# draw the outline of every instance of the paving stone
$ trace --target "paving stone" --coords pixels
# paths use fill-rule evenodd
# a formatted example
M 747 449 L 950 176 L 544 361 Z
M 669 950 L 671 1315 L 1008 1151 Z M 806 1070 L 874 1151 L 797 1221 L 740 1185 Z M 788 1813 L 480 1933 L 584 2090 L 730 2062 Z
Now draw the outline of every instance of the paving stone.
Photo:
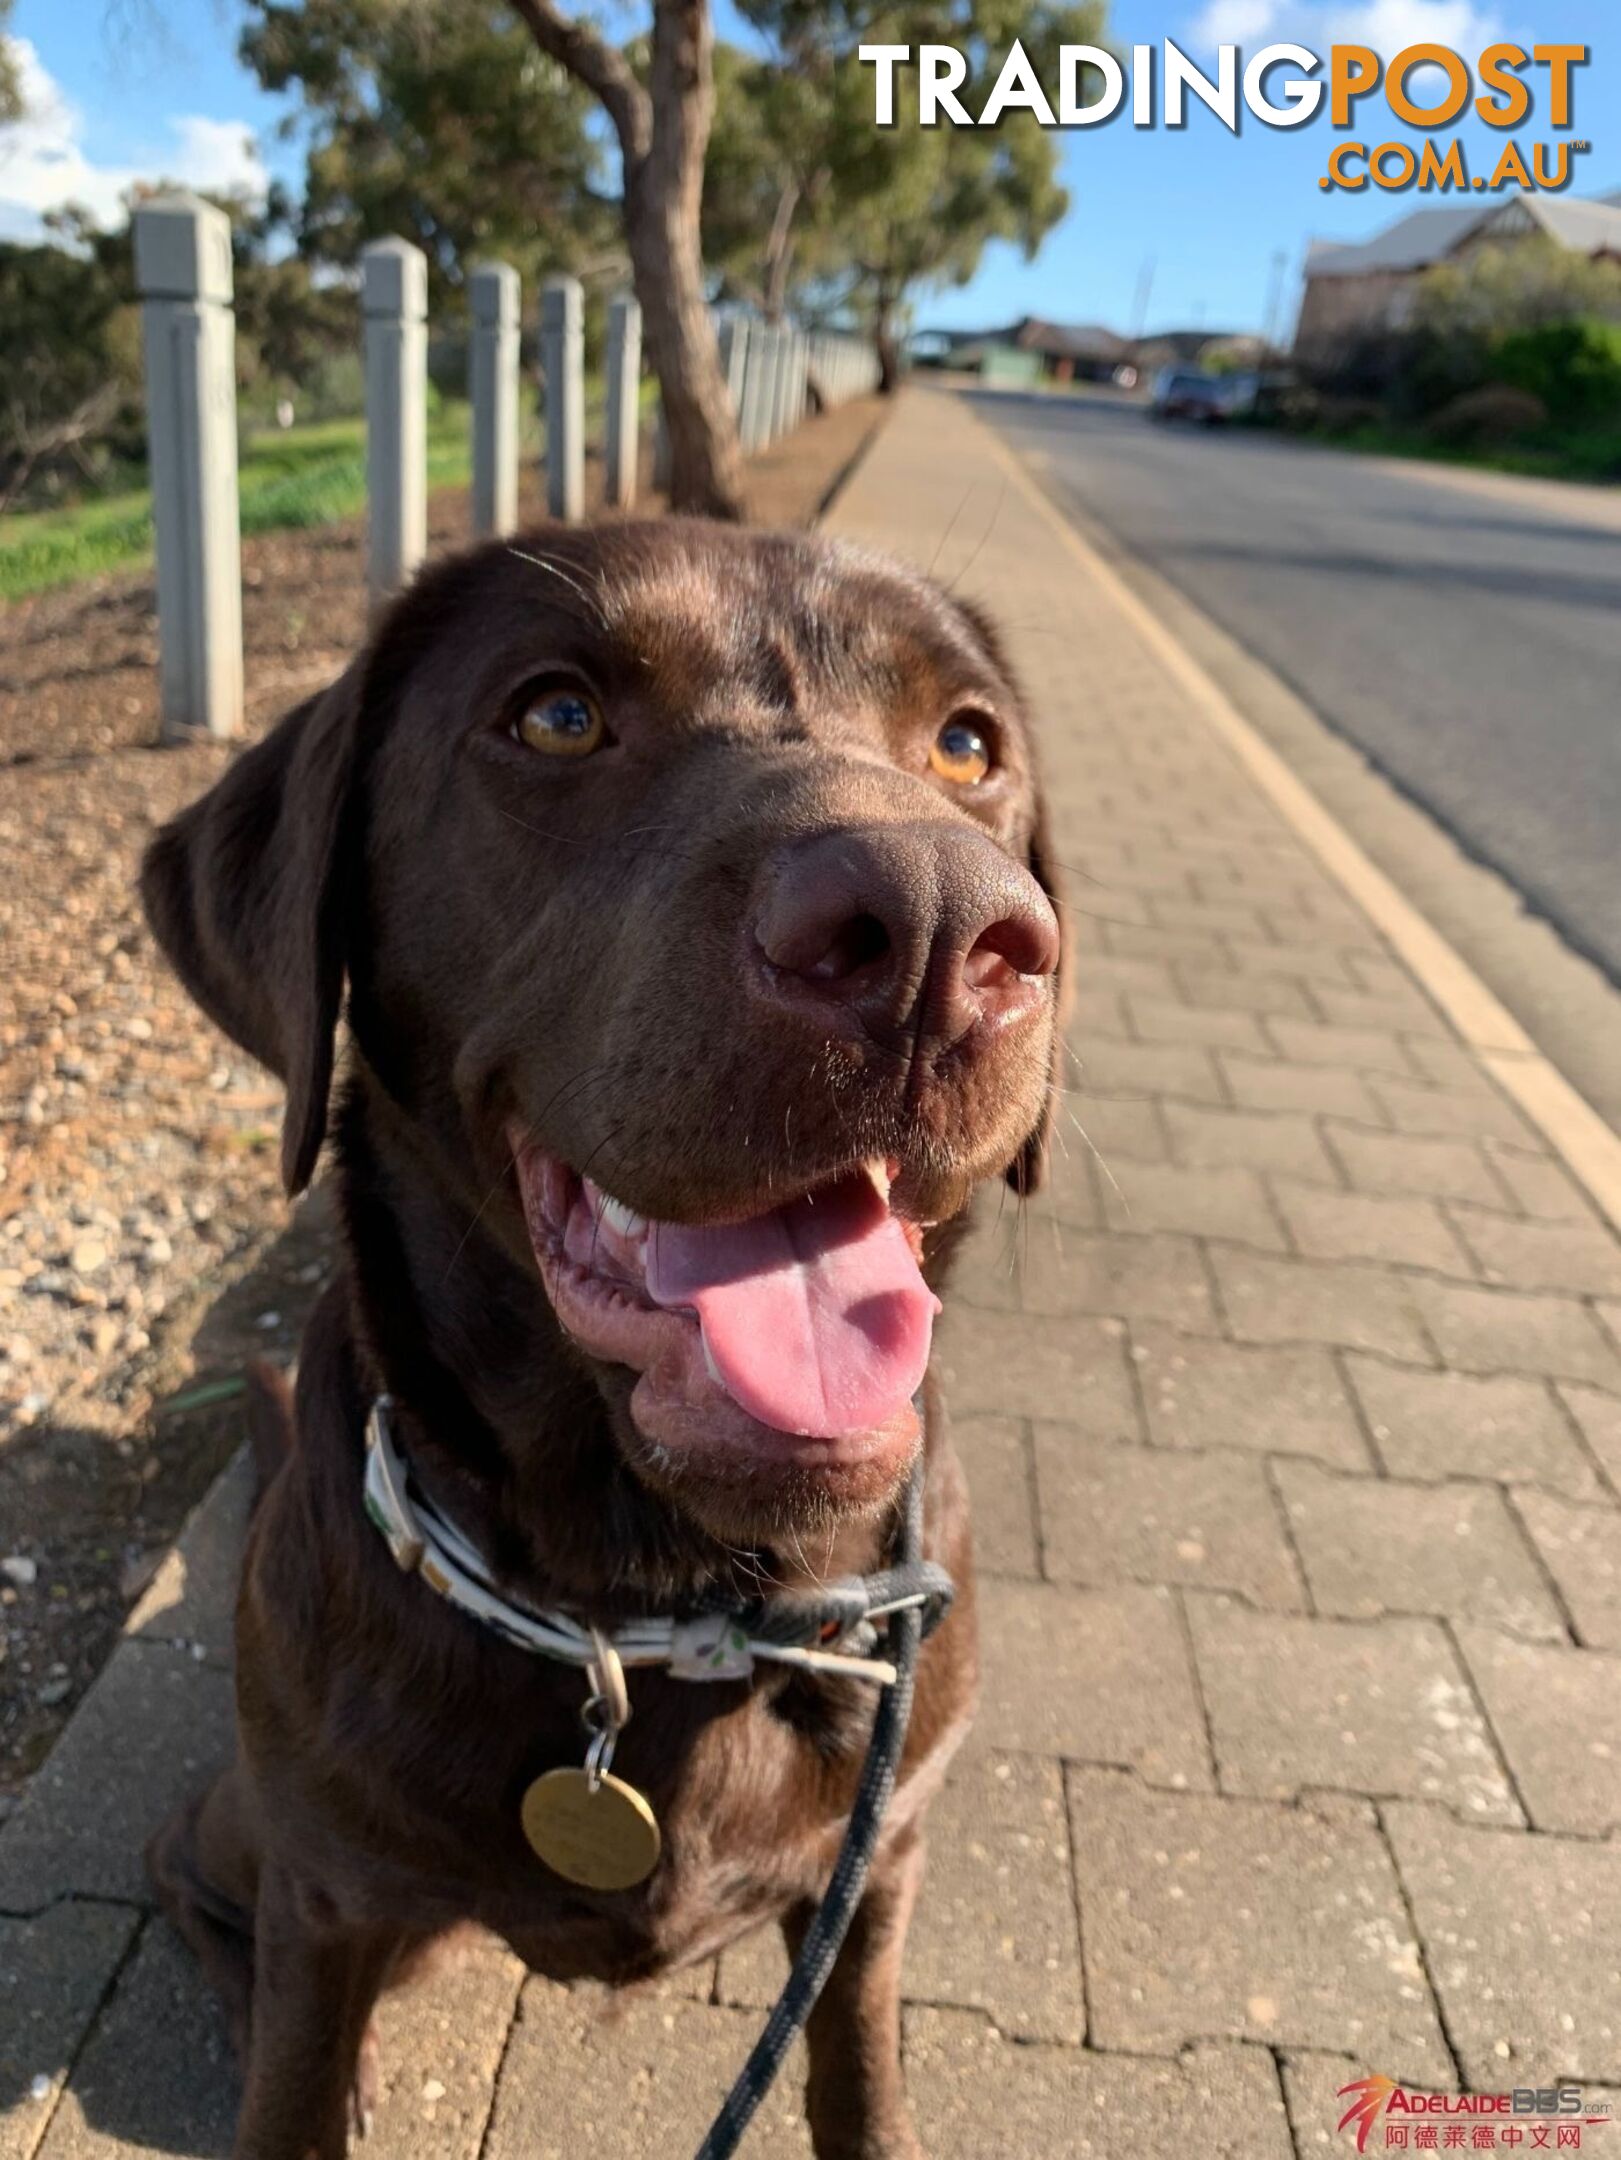
M 31 1911 L 66 1893 L 144 1901 L 150 1898 L 141 1865 L 141 1846 L 174 1805 L 207 1782 L 231 1754 L 235 1696 L 230 1676 L 172 1645 L 127 1642 L 116 1652 L 0 1833 L 0 1909 Z
M 1191 966 L 1225 969 L 1228 963 L 1221 943 L 1215 935 L 1185 930 L 1111 923 L 1105 929 L 1107 949 L 1121 955 L 1187 962 Z
M 1265 936 L 1266 928 L 1262 915 L 1255 907 L 1234 901 L 1198 900 L 1165 895 L 1151 901 L 1153 920 L 1162 927 L 1220 936 L 1250 937 Z
M 1296 981 L 1281 975 L 1255 975 L 1204 969 L 1177 962 L 1174 968 L 1182 995 L 1189 1004 L 1217 1010 L 1311 1018 L 1313 1009 L 1303 987 Z
M 1008 1575 L 1036 1576 L 1040 1574 L 1039 1540 L 1035 1517 L 1034 1464 L 1028 1427 L 1022 1420 L 981 1417 L 950 1420 L 951 1439 L 966 1472 L 972 1509 L 975 1556 L 980 1569 Z
M 1260 1459 L 1237 1453 L 1178 1454 L 1166 1449 L 1114 1446 L 1092 1439 L 1074 1427 L 1041 1421 L 1034 1432 L 1047 1571 L 1054 1579 L 1095 1584 L 1129 1581 L 1227 1589 L 1264 1605 L 1296 1610 L 1304 1603 L 1299 1580 Z
M 1388 1835 L 1426 1949 L 1429 1966 L 1466 2078 L 1474 2087 L 1496 2089 L 1515 2082 L 1543 2083 L 1552 2078 L 1621 2082 L 1621 1846 L 1462 1826 L 1444 1811 L 1398 1802 L 1385 1811 Z
M 567 1989 L 537 1978 L 526 1983 L 513 2024 L 483 2150 L 483 2160 L 645 2160 L 694 2151 L 759 2032 L 758 2013 L 653 1996 L 612 1997 L 592 1988 Z M 804 2049 L 801 2041 L 791 2053 L 748 2135 L 749 2160 L 810 2160 L 811 2147 L 803 2113 Z
M 92 2031 L 39 2149 L 39 2160 L 128 2160 L 151 2151 L 219 2160 L 230 2152 L 239 2096 L 238 2070 L 220 2005 L 192 1955 L 163 1921 L 147 1921 L 139 1943 Z
M 1257 1055 L 1265 1055 L 1268 1045 L 1251 1013 L 1214 1005 L 1185 1003 L 1179 999 L 1157 998 L 1138 993 L 1128 993 L 1124 1001 L 1136 1038 L 1146 1042 L 1185 1043 L 1251 1051 Z
M 1083 1158 L 1090 1157 L 1107 1168 L 1123 1159 L 1130 1162 L 1155 1162 L 1165 1160 L 1168 1149 L 1156 1101 L 1101 1095 L 1078 1089 L 1070 1094 L 1066 1104 L 1073 1117 L 1072 1127 L 1061 1118 L 1059 1127 L 1066 1132 L 1066 1148 Z
M 1135 1586 L 1091 1591 L 987 1576 L 980 1578 L 981 1700 L 973 1736 L 977 1746 L 1133 1768 L 1152 1784 L 1209 1790 L 1211 1782 L 1207 1747 L 1186 1644 L 1175 1605 L 1167 1591 Z
M 1085 2012 L 1061 1769 L 1054 1762 L 974 1750 L 960 1757 L 927 1816 L 929 1855 L 925 1883 L 908 1937 L 903 1988 L 910 1997 L 984 2011 L 1004 2033 L 1026 2038 L 1078 2041 L 1084 2036 Z
M 63 2085 L 110 1982 L 139 1924 L 139 1915 L 128 1907 L 63 1901 L 31 1920 L 0 1919 L 0 2160 L 31 2160 Z
M 1478 1259 L 1486 1278 L 1521 1288 L 1604 1295 L 1621 1291 L 1621 1244 L 1610 1229 L 1597 1223 L 1554 1223 L 1526 1221 L 1481 1209 L 1460 1206 L 1453 1211 L 1457 1227 Z
M 1488 1486 L 1400 1484 L 1392 1480 L 1342 1477 L 1302 1461 L 1276 1463 L 1275 1474 L 1316 1605 L 1323 1613 L 1363 1619 L 1390 1612 L 1479 1620 L 1547 1641 L 1566 1639 L 1559 1611 L 1500 1491 Z
M 1331 1120 L 1324 1130 L 1353 1187 L 1368 1192 L 1474 1201 L 1489 1207 L 1503 1207 L 1504 1198 L 1480 1149 L 1469 1141 L 1380 1132 Z
M 1527 1644 L 1492 1630 L 1474 1627 L 1457 1630 L 1460 1647 L 1506 1754 L 1535 1828 L 1602 1837 L 1621 1826 L 1621 1658 L 1594 1651 Z
M 1601 1332 L 1592 1314 L 1577 1301 L 1552 1295 L 1523 1293 L 1414 1277 L 1410 1291 L 1445 1365 L 1476 1372 L 1519 1371 L 1621 1388 L 1621 1359 Z
M 1265 1022 L 1269 1037 L 1282 1057 L 1295 1063 L 1327 1065 L 1369 1075 L 1384 1074 L 1412 1078 L 1415 1065 L 1403 1041 L 1386 1031 L 1293 1020 L 1281 1015 Z
M 1189 1449 L 1223 1448 L 1310 1456 L 1341 1467 L 1361 1470 L 1375 1467 L 1331 1353 L 1316 1347 L 1267 1347 L 1190 1340 L 1161 1329 L 1138 1325 L 1132 1328 L 1132 1356 L 1137 1364 L 1151 1438 L 1157 1445 Z
M 1231 965 L 1238 972 L 1266 976 L 1283 976 L 1313 984 L 1326 981 L 1352 986 L 1343 951 L 1328 943 L 1304 943 L 1286 940 L 1229 938 L 1222 941 Z
M 1516 1204 L 1527 1215 L 1537 1219 L 1576 1221 L 1591 1219 L 1591 1204 L 1583 1190 L 1564 1167 L 1544 1153 L 1527 1153 L 1523 1148 L 1494 1146 L 1489 1140 L 1484 1147 L 1500 1179 L 1508 1188 Z
M 1272 1180 L 1272 1193 L 1299 1250 L 1309 1257 L 1333 1260 L 1359 1259 L 1424 1268 L 1471 1277 L 1476 1273 L 1468 1254 L 1434 1202 L 1426 1198 L 1383 1196 L 1347 1192 L 1279 1177 Z
M 1327 984 L 1315 988 L 1314 997 L 1325 1021 L 1337 1026 L 1372 1030 L 1398 1036 L 1417 1035 L 1451 1039 L 1451 1029 L 1410 978 L 1393 975 L 1386 986 L 1376 990 L 1350 990 Z
M 491 2108 L 494 2084 L 525 1975 L 520 1961 L 492 1937 L 474 1935 L 443 1954 L 444 1962 L 421 1982 L 385 1996 L 377 2011 L 381 2057 L 381 2088 L 373 2134 L 379 2152 L 400 2160 L 478 2160 Z
M 1488 1731 L 1442 1627 L 1424 1619 L 1388 1619 L 1370 1623 L 1255 1613 L 1219 1597 L 1188 1596 L 1188 1618 L 1223 1791 L 1288 1799 L 1311 1787 L 1440 1800 L 1487 1821 L 1524 1822 Z
M 1177 985 L 1170 964 L 1162 960 L 1106 953 L 1088 955 L 1075 971 L 1079 982 L 1108 989 L 1146 993 L 1152 996 L 1169 998 L 1177 995 Z
M 907 1939 L 902 1989 L 908 1999 L 950 2004 L 987 2013 L 1002 2032 L 1028 2039 L 1081 2040 L 1085 2017 L 1061 1772 L 1056 1762 L 975 1748 L 959 1757 L 927 1816 L 928 1856 L 924 1885 Z M 789 1967 L 779 1930 L 766 1927 L 721 1955 L 718 1984 L 720 2001 L 762 2012 L 774 2003 Z
M 1086 1095 L 1177 1098 L 1191 1102 L 1218 1103 L 1223 1099 L 1221 1085 L 1210 1052 L 1199 1046 L 1127 1043 L 1098 1038 L 1079 1046 L 1077 1062 L 1081 1081 Z
M 1346 1805 L 1298 1808 L 1270 1802 L 1151 1792 L 1122 1772 L 1071 1772 L 1074 1853 L 1081 1899 L 1093 2044 L 1102 2048 L 1164 2053 L 1214 2034 L 1281 2047 L 1352 2048 L 1380 2062 L 1391 2076 L 1415 2079 L 1445 2076 L 1448 2060 L 1394 1872 L 1377 1828 Z
M 1067 1021 L 1069 1040 L 1084 1052 L 1087 1046 L 1101 1036 L 1129 1042 L 1134 1034 L 1127 1021 L 1121 993 L 1083 980 L 1069 995 Z
M 1194 2049 L 1174 2061 L 1098 2054 L 1090 2050 L 1011 2044 L 984 2020 L 963 2012 L 916 2008 L 905 2013 L 905 2060 L 915 2116 L 926 2149 L 944 2160 L 1036 2160 L 1036 2155 L 1088 2160 L 1178 2160 L 1291 2160 L 1289 2129 L 1272 2064 L 1263 2051 L 1235 2047 Z
M 1621 1650 L 1621 1515 L 1608 1508 L 1584 1507 L 1535 1490 L 1519 1490 L 1514 1497 L 1516 1506 L 1572 1614 L 1579 1639 L 1590 1646 Z
M 1214 1333 L 1215 1323 L 1210 1284 L 1198 1248 L 1190 1238 L 1165 1234 L 1067 1231 L 1057 1263 L 1029 1268 L 1022 1282 L 1022 1299 L 1025 1312 L 1060 1317 L 1078 1313 L 1110 1314 L 1123 1319 L 1159 1320 L 1195 1332 Z
M 1018 1417 L 1052 1413 L 1056 1407 L 1085 1431 L 1120 1437 L 1136 1436 L 1140 1422 L 1125 1351 L 1123 1322 L 1075 1317 L 1058 1321 L 1034 1315 L 981 1315 L 949 1304 L 935 1334 L 939 1347 L 935 1365 L 954 1415 L 1001 1414 Z
M 1428 1082 L 1381 1075 L 1368 1085 L 1389 1124 L 1399 1133 L 1468 1141 L 1497 1140 L 1527 1146 L 1536 1145 L 1536 1134 L 1505 1096 L 1493 1089 L 1457 1090 L 1439 1088 Z
M 1478 1376 L 1392 1365 L 1378 1359 L 1351 1354 L 1345 1362 L 1382 1460 L 1392 1476 L 1434 1481 L 1454 1476 L 1540 1485 L 1581 1500 L 1603 1497 L 1600 1482 L 1546 1382 L 1512 1376 Z
M 211 1661 L 229 1666 L 234 1655 L 234 1617 L 241 1551 L 256 1482 L 248 1451 L 240 1450 L 192 1515 L 177 1543 L 166 1555 L 126 1623 L 125 1634 L 142 1640 L 199 1646 Z
M 1062 1227 L 1097 1228 L 1102 1220 L 1097 1194 L 1100 1177 L 1095 1150 L 1075 1120 L 1071 1106 L 1062 1106 L 1049 1155 L 1045 1181 L 1039 1193 L 1020 1204 L 1010 1192 L 1006 1203 L 997 1195 L 991 1226 L 999 1251 L 1016 1243 L 1021 1247 L 1032 1241 L 1032 1231 L 1038 1223 L 1046 1228 L 1050 1245 L 1053 1232 Z
M 1288 1172 L 1338 1185 L 1334 1165 L 1325 1151 L 1313 1121 L 1297 1113 L 1267 1113 L 1228 1109 L 1207 1109 L 1169 1100 L 1163 1107 L 1175 1159 L 1192 1168 L 1244 1167 L 1252 1170 Z
M 1029 1227 L 1012 1209 L 1004 1219 L 986 1217 L 952 1254 L 950 1273 L 943 1295 L 946 1303 L 963 1303 L 984 1311 L 1019 1311 L 1022 1281 L 1026 1272 L 1025 1229 Z M 1051 1223 L 1042 1223 L 1042 1238 L 1051 1233 Z
M 1586 1440 L 1615 1489 L 1621 1494 L 1621 1398 L 1596 1388 L 1561 1383 L 1556 1390 L 1579 1426 Z
M 1398 1359 L 1427 1361 L 1431 1352 L 1415 1311 L 1414 1284 L 1423 1279 L 1403 1277 L 1374 1266 L 1355 1262 L 1322 1262 L 1275 1258 L 1235 1247 L 1212 1246 L 1209 1255 L 1223 1306 L 1235 1337 L 1258 1342 L 1311 1341 L 1379 1352 Z
M 1123 1164 L 1112 1184 L 1105 1184 L 1102 1197 L 1104 1218 L 1114 1229 L 1138 1232 L 1171 1231 L 1224 1238 L 1281 1251 L 1286 1241 L 1258 1174 L 1246 1168 L 1193 1169 L 1183 1165 Z
M 1288 2053 L 1282 2060 L 1283 2081 L 1297 2153 L 1302 2156 L 1332 2153 L 1342 2157 L 1355 2151 L 1356 2124 L 1343 2133 L 1337 2126 L 1359 2096 L 1344 2089 L 1371 2075 L 1388 2075 L 1377 2063 L 1335 2055 Z M 1448 2077 L 1445 2081 L 1409 2082 L 1409 2089 L 1427 2091 L 1457 2091 L 1456 2077 Z M 1368 2153 L 1383 2153 L 1382 2137 L 1385 2119 L 1381 2117 L 1364 2150 Z
M 1433 1083 L 1462 1092 L 1493 1093 L 1499 1092 L 1475 1053 L 1458 1041 L 1444 1038 L 1434 1040 L 1416 1037 L 1409 1044 L 1416 1068 Z
M 1236 1103 L 1253 1110 L 1294 1112 L 1364 1120 L 1374 1126 L 1384 1122 L 1368 1083 L 1357 1074 L 1329 1067 L 1301 1065 L 1231 1053 L 1218 1055 L 1218 1063 Z

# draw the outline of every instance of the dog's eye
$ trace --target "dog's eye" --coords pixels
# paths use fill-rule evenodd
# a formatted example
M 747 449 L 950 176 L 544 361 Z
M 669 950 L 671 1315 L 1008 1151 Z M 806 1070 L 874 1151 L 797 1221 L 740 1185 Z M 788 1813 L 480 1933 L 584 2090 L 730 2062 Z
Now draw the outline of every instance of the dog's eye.
M 532 749 L 554 756 L 584 757 L 599 747 L 607 732 L 601 709 L 590 695 L 578 689 L 563 687 L 543 691 L 528 698 L 513 725 L 514 738 Z
M 972 721 L 959 717 L 948 722 L 942 727 L 930 749 L 931 768 L 941 777 L 958 785 L 974 785 L 985 778 L 992 766 L 992 752 L 987 733 Z

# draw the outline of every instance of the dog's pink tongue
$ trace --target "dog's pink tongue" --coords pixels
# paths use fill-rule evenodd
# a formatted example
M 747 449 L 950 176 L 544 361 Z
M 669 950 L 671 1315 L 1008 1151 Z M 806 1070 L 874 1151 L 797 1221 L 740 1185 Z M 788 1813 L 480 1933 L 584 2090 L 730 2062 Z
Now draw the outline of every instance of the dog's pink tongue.
M 658 1306 L 696 1310 L 711 1367 L 726 1390 L 751 1416 L 781 1431 L 831 1438 L 880 1426 L 911 1399 L 924 1377 L 937 1301 L 924 1282 L 901 1225 L 869 1177 L 860 1175 L 746 1222 L 706 1229 L 656 1222 L 648 1230 L 646 1288 Z

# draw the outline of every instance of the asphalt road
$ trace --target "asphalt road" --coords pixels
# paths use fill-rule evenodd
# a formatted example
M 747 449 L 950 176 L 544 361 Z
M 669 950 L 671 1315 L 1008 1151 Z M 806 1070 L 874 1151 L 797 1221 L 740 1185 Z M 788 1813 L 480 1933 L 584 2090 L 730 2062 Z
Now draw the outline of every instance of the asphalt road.
M 1427 471 L 1231 432 L 1156 423 L 1127 401 L 985 394 L 973 403 L 1017 448 L 1045 453 L 1043 478 L 1230 633 L 1447 828 L 1468 853 L 1496 869 L 1564 938 L 1621 985 L 1621 519 L 1613 493 L 1584 503 L 1580 491 L 1535 485 L 1472 487 Z

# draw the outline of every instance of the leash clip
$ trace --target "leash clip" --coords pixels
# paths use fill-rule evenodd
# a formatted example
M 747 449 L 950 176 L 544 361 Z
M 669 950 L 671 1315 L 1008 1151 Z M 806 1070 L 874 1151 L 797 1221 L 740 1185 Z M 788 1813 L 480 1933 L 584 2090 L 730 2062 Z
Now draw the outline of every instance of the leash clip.
M 619 1734 L 630 1719 L 631 1712 L 623 1661 L 612 1639 L 595 1626 L 591 1626 L 592 1654 L 585 1668 L 591 1691 L 581 1711 L 582 1720 L 592 1737 L 587 1753 L 585 1767 L 591 1793 L 595 1793 L 610 1769 Z

